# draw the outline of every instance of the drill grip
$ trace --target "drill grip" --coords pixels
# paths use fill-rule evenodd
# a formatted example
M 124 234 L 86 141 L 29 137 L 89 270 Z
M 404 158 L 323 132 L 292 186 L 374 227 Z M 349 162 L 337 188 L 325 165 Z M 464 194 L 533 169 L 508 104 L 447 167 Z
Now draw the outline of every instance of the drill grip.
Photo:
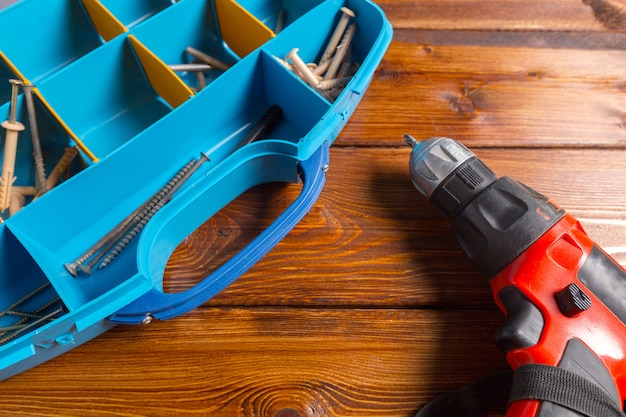
M 626 273 L 617 262 L 599 248 L 584 231 L 576 219 L 567 214 L 490 281 L 495 301 L 507 317 L 503 326 L 496 336 L 497 343 L 507 352 L 507 360 L 514 369 L 531 364 L 540 364 L 568 371 L 583 378 L 606 394 L 613 405 L 620 409 L 626 389 L 622 375 L 626 374 L 626 327 L 624 309 L 619 303 L 626 298 Z M 553 402 L 528 399 L 513 402 L 507 412 L 507 417 L 579 417 L 581 414 Z

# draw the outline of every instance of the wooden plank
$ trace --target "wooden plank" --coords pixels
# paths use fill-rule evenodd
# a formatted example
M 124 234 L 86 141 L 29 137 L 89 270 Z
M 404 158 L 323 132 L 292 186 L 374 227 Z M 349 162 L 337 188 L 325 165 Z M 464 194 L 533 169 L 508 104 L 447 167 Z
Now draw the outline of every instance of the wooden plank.
M 400 42 L 422 43 L 428 45 L 467 45 L 489 47 L 514 47 L 591 50 L 623 50 L 626 33 L 613 31 L 599 32 L 575 31 L 517 31 L 495 30 L 490 31 L 484 30 L 479 31 L 473 30 L 436 30 L 404 29 L 395 27 L 394 31 L 393 40 Z
M 381 310 L 251 309 L 198 309 L 183 318 L 142 327 L 118 327 L 85 345 L 27 372 L 3 382 L 0 398 L 0 407 L 6 415 L 16 416 L 124 416 L 169 417 L 175 415 L 225 417 L 275 416 L 280 417 L 320 416 L 329 417 L 365 416 L 410 417 L 427 401 L 446 391 L 471 382 L 484 375 L 506 367 L 504 356 L 492 343 L 492 333 L 499 327 L 501 318 L 489 311 L 455 311 Z
M 465 141 L 472 146 L 540 147 L 551 146 L 587 146 L 626 147 L 626 97 L 618 63 L 624 60 L 623 51 L 597 51 L 530 48 L 487 48 L 468 46 L 432 46 L 394 41 L 373 80 L 359 107 L 337 142 L 337 146 L 396 146 L 404 132 L 420 136 L 448 136 Z
M 609 29 L 622 28 L 623 23 L 617 18 L 623 14 L 623 10 L 615 6 L 613 15 L 607 14 L 601 6 L 620 2 L 605 0 L 574 1 L 568 0 L 509 0 L 494 2 L 488 2 L 477 0 L 428 0 L 417 2 L 410 0 L 377 0 L 376 2 L 382 7 L 394 27 L 402 28 L 440 30 L 514 30 L 535 31 L 539 30 L 562 31 L 599 31 Z
M 390 73 L 411 75 L 435 74 L 469 76 L 476 78 L 485 77 L 502 80 L 539 82 L 543 80 L 619 83 L 624 81 L 622 62 L 626 59 L 626 51 L 621 49 L 612 50 L 608 49 L 603 50 L 568 47 L 526 46 L 522 44 L 500 46 L 491 42 L 489 46 L 477 45 L 468 42 L 464 44 L 447 43 L 435 44 L 427 43 L 418 36 L 402 36 L 402 41 L 396 37 L 387 52 L 379 71 L 382 76 Z M 414 34 L 414 30 L 403 33 Z
M 452 236 L 449 223 L 413 188 L 408 175 L 409 147 L 395 149 L 373 148 L 331 148 L 331 166 L 322 195 L 312 210 L 281 243 L 247 273 L 214 299 L 209 305 L 355 306 L 402 307 L 494 308 L 486 279 L 477 275 Z M 509 175 L 544 193 L 581 219 L 589 234 L 626 266 L 626 206 L 626 183 L 622 180 L 626 167 L 626 150 L 576 149 L 478 149 L 477 154 L 499 175 Z M 239 250 L 266 226 L 299 193 L 299 187 L 259 187 L 236 201 L 210 220 L 182 244 L 169 263 L 165 279 L 166 292 L 176 292 L 189 288 Z M 590 176 L 572 174 L 573 165 L 580 172 L 594 173 Z

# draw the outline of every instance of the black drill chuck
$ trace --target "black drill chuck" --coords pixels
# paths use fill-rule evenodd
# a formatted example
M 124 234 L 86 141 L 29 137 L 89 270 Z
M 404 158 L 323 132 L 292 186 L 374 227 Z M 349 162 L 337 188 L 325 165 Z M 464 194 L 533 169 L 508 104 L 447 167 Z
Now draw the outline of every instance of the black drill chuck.
M 410 160 L 410 173 L 413 184 L 433 204 L 449 218 L 454 218 L 479 194 L 497 179 L 494 173 L 468 149 L 463 145 L 455 140 L 443 137 L 430 138 L 420 143 L 409 135 L 405 135 L 405 140 L 414 148 Z
M 548 230 L 566 213 L 549 202 L 547 198 L 526 186 L 508 177 L 498 178 L 487 166 L 462 144 L 450 138 L 438 137 L 428 139 L 420 143 L 409 135 L 405 135 L 405 139 L 413 148 L 409 166 L 411 179 L 416 188 L 436 207 L 451 220 L 454 234 L 465 253 L 483 275 L 490 278 L 504 268 Z

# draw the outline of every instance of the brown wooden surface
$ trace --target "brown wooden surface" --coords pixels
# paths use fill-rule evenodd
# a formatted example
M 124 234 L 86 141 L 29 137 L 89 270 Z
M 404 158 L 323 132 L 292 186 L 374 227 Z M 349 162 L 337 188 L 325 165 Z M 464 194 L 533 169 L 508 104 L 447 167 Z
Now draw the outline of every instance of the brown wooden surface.
M 451 136 L 471 147 L 497 174 L 513 176 L 556 200 L 581 220 L 590 236 L 626 265 L 626 36 L 620 25 L 623 4 L 618 1 L 583 0 L 504 0 L 496 2 L 469 0 L 383 0 L 378 2 L 394 26 L 394 39 L 360 106 L 331 149 L 331 164 L 322 196 L 302 222 L 263 260 L 209 303 L 180 318 L 139 327 L 117 327 L 89 343 L 36 368 L 1 383 L 0 410 L 7 416 L 109 416 L 328 417 L 361 416 L 410 417 L 431 398 L 506 366 L 504 355 L 493 345 L 492 336 L 503 318 L 492 302 L 488 283 L 475 273 L 450 234 L 449 225 L 414 189 L 406 172 L 410 152 L 401 135 L 408 132 L 421 139 L 436 135 Z M 168 265 L 165 287 L 170 293 L 192 286 L 261 231 L 298 192 L 298 186 L 271 185 L 256 188 L 242 196 L 209 221 L 179 247 Z M 612 17 L 600 12 L 602 4 L 612 6 Z

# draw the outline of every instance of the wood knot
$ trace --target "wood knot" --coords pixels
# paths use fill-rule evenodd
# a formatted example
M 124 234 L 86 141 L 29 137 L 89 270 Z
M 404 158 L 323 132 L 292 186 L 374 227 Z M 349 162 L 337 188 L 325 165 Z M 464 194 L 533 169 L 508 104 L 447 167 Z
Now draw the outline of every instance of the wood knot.
M 583 3 L 591 7 L 595 17 L 600 23 L 608 29 L 615 30 L 626 29 L 626 7 L 624 4 L 623 0 L 583 0 Z
M 286 408 L 281 410 L 280 410 L 273 416 L 276 417 L 302 417 L 302 414 L 296 410 L 295 410 L 291 408 Z
M 483 85 L 481 85 L 473 89 L 469 88 L 468 84 L 464 84 L 463 91 L 461 95 L 456 95 L 456 94 L 449 98 L 452 109 L 460 114 L 468 115 L 469 117 L 473 118 L 478 109 L 477 108 L 475 100 Z

